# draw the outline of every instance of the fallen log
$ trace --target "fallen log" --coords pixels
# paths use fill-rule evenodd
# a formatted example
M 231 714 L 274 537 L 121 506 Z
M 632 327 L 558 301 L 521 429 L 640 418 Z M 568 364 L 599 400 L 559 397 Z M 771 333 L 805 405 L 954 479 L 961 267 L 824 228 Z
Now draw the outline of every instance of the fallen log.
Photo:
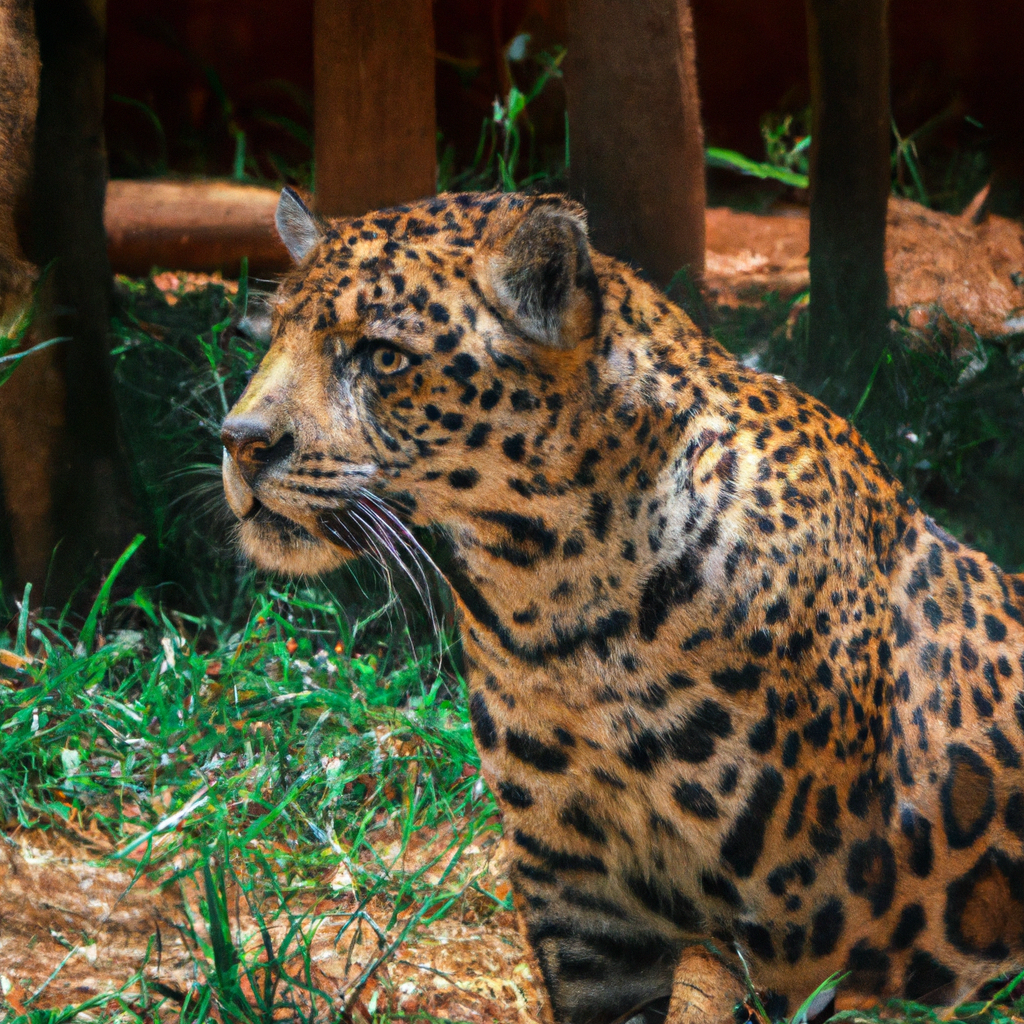
M 108 183 L 104 218 L 108 240 L 108 255 L 114 272 L 143 277 L 155 267 L 200 271 L 222 270 L 226 277 L 238 276 L 242 256 L 248 257 L 250 274 L 273 275 L 290 267 L 289 255 L 274 230 L 274 216 L 279 194 L 276 189 L 219 181 L 113 180 Z

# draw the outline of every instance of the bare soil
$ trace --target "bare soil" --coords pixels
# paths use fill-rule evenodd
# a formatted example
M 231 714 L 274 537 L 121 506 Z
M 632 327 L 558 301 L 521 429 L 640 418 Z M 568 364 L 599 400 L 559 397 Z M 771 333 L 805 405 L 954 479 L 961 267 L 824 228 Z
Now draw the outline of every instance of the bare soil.
M 886 254 L 891 306 L 907 319 L 908 326 L 926 339 L 938 333 L 967 348 L 973 347 L 972 331 L 990 340 L 1024 332 L 1024 227 L 1017 221 L 983 213 L 984 194 L 961 217 L 933 211 L 906 199 L 892 198 L 889 203 Z M 705 284 L 710 298 L 716 305 L 735 306 L 771 291 L 791 297 L 809 288 L 808 260 L 809 222 L 806 209 L 794 207 L 775 215 L 760 215 L 719 208 L 707 210 L 707 246 Z
M 69 828 L 27 831 L 14 829 L 0 835 L 0 979 L 8 1006 L 16 1011 L 66 1007 L 118 989 L 138 973 L 181 998 L 202 978 L 194 936 L 205 939 L 197 889 L 192 882 L 162 886 L 137 870 L 134 861 L 111 861 L 115 848 L 97 830 L 82 832 Z M 374 1014 L 389 1010 L 458 1020 L 538 1024 L 542 1011 L 533 971 L 525 959 L 513 916 L 467 886 L 475 878 L 492 892 L 507 893 L 508 886 L 494 865 L 496 844 L 493 839 L 467 849 L 458 865 L 467 885 L 464 898 L 445 916 L 391 948 L 409 915 L 385 930 L 392 909 L 378 898 L 359 910 L 344 868 L 311 891 L 298 894 L 267 930 L 272 947 L 279 951 L 291 921 L 303 916 L 307 955 L 294 942 L 283 957 L 284 971 L 298 981 L 288 997 L 306 1004 L 319 1020 L 337 1020 L 344 1007 L 352 1024 L 368 1024 Z M 233 935 L 250 962 L 266 961 L 262 935 L 244 900 L 231 893 Z M 415 836 L 401 867 L 412 871 L 450 839 L 442 831 Z M 165 1001 L 158 1016 L 174 1020 L 177 1005 L 173 997 Z M 368 981 L 356 989 L 367 969 L 377 965 Z M 387 834 L 375 841 L 387 856 Z M 134 984 L 125 995 L 138 998 L 141 986 Z M 276 908 L 268 903 L 261 911 L 271 918 Z M 293 1016 L 282 1000 L 281 1019 Z

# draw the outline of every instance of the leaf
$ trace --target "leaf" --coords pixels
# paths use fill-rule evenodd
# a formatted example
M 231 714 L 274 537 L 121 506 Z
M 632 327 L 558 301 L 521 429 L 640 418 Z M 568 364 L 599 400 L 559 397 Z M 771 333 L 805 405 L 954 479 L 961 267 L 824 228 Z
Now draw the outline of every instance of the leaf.
M 713 147 L 708 147 L 705 152 L 705 162 L 708 166 L 723 167 L 762 179 L 776 180 L 798 188 L 806 189 L 809 184 L 808 176 L 783 168 L 777 167 L 771 164 L 754 161 L 735 151 Z
M 790 1024 L 805 1024 L 810 1016 L 819 1012 L 826 1007 L 833 997 L 840 984 L 849 976 L 849 972 L 836 972 L 816 987 L 814 991 L 805 999 L 791 1019 Z

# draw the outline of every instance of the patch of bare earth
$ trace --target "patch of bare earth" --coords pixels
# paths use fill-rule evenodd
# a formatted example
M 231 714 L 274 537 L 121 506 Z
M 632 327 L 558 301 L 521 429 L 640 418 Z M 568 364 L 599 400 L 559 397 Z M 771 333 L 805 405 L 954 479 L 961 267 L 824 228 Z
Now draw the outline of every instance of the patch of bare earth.
M 1018 221 L 983 213 L 984 192 L 960 217 L 933 211 L 909 200 L 891 197 L 888 210 L 886 260 L 891 305 L 906 317 L 909 326 L 927 338 L 939 332 L 959 345 L 974 347 L 967 327 L 989 340 L 1024 332 L 1024 227 Z M 736 306 L 771 291 L 790 297 L 808 289 L 810 281 L 808 268 L 809 224 L 806 210 L 794 207 L 778 215 L 760 215 L 719 208 L 707 210 L 707 246 L 705 284 L 712 301 L 721 306 Z
M 259 902 L 265 933 L 236 887 L 229 887 L 228 902 L 232 936 L 246 963 L 260 967 L 274 957 L 280 1020 L 295 1016 L 290 1006 L 301 1005 L 308 1018 L 368 1024 L 374 1015 L 393 1010 L 414 1020 L 419 1013 L 456 1021 L 534 1024 L 543 1019 L 534 973 L 524 957 L 513 914 L 479 891 L 479 886 L 502 898 L 509 890 L 495 863 L 496 842 L 493 837 L 466 849 L 444 881 L 459 897 L 439 920 L 409 925 L 415 906 L 393 918 L 394 904 L 385 896 L 358 902 L 345 866 L 313 887 L 290 893 L 284 909 L 271 896 Z M 195 881 L 161 886 L 129 860 L 110 860 L 116 849 L 100 833 L 50 829 L 0 833 L 0 976 L 6 1005 L 15 1010 L 66 1007 L 121 988 L 140 972 L 166 996 L 157 1016 L 173 1020 L 178 1003 L 203 977 L 196 939 L 207 941 Z M 451 858 L 452 835 L 443 830 L 418 832 L 392 870 L 413 873 L 440 857 L 422 879 L 438 885 Z M 383 831 L 374 844 L 385 863 L 398 854 L 398 836 Z M 243 979 L 242 994 L 255 1003 L 250 983 Z M 140 992 L 137 982 L 125 994 L 130 1001 Z M 266 977 L 258 968 L 252 976 L 261 987 Z

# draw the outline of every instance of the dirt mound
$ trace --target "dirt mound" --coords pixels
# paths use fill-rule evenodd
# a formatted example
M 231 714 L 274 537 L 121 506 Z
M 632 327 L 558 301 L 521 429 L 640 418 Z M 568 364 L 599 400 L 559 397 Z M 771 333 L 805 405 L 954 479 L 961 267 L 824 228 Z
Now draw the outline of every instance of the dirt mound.
M 973 203 L 963 216 L 955 216 L 933 211 L 911 201 L 893 197 L 889 202 L 886 255 L 891 305 L 906 317 L 911 328 L 931 334 L 937 332 L 963 341 L 963 325 L 990 339 L 1024 332 L 1024 227 L 1016 221 L 997 216 L 979 217 L 981 202 Z M 794 207 L 780 215 L 759 215 L 718 208 L 707 211 L 707 249 L 705 282 L 710 296 L 718 305 L 735 306 L 770 290 L 789 297 L 809 288 L 808 262 L 809 226 L 806 210 Z

